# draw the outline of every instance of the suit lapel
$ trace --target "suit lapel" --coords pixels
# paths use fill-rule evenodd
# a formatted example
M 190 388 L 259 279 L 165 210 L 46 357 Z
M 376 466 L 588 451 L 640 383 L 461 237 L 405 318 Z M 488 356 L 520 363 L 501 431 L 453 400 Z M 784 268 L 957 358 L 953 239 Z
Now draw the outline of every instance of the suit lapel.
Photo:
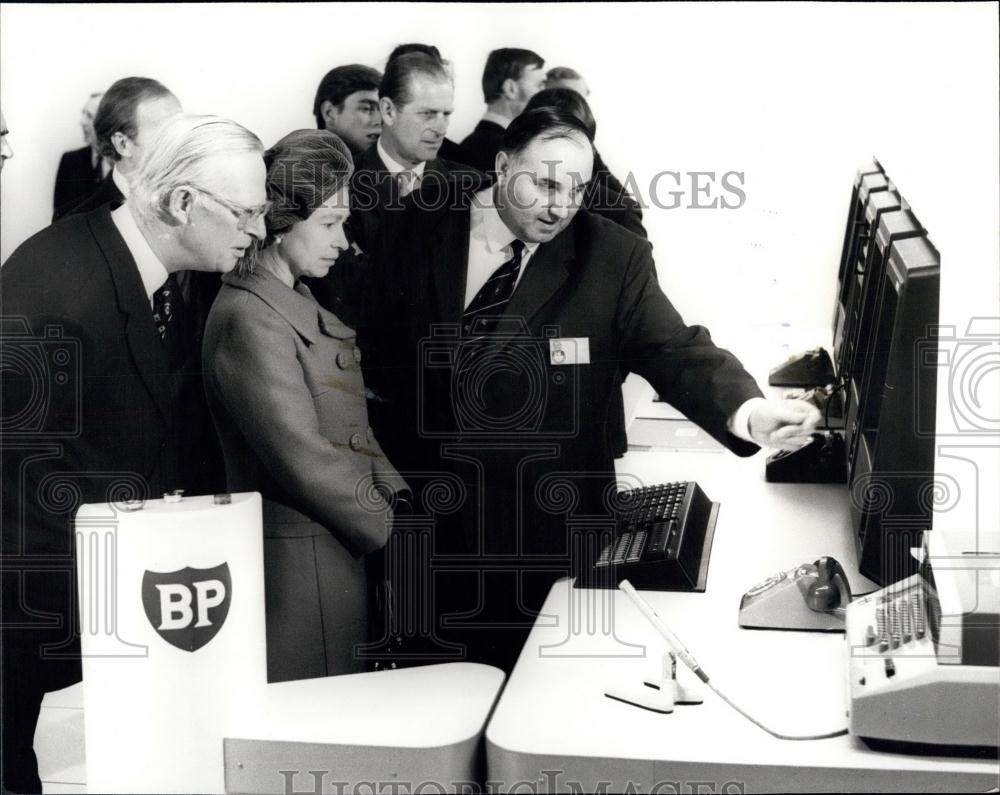
M 166 353 L 154 327 L 151 307 L 141 280 L 135 261 L 110 217 L 110 210 L 106 207 L 88 216 L 91 231 L 103 254 L 112 276 L 119 310 L 126 318 L 126 338 L 135 366 L 166 424 L 170 425 L 171 415 L 169 369 Z
M 440 220 L 432 235 L 426 241 L 425 256 L 430 257 L 429 267 L 438 309 L 437 318 L 443 322 L 460 322 L 464 308 L 467 273 L 471 212 L 467 208 L 460 210 L 447 210 L 439 216 Z
M 569 276 L 574 253 L 572 225 L 548 243 L 541 244 L 526 264 L 524 273 L 505 309 L 504 316 L 521 317 L 529 324 L 534 316 L 552 297 L 562 286 Z

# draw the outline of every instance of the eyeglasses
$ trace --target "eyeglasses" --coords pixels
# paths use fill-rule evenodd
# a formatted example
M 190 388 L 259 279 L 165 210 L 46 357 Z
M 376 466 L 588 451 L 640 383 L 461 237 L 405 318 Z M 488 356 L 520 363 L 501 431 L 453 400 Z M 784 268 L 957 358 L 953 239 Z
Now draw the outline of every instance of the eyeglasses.
M 245 207 L 198 186 L 190 185 L 192 189 L 214 201 L 229 211 L 237 220 L 237 227 L 241 231 L 260 220 L 271 210 L 273 205 L 272 201 L 266 201 L 262 204 L 254 207 Z

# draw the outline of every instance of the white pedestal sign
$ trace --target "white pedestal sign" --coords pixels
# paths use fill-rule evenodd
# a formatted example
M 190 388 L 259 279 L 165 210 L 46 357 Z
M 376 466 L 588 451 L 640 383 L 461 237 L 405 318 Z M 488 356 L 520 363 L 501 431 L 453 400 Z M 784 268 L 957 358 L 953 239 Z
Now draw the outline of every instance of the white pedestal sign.
M 80 601 L 88 791 L 93 792 L 224 792 L 223 736 L 231 735 L 261 699 L 266 683 L 261 497 L 256 493 L 232 495 L 230 504 L 219 504 L 212 496 L 147 501 L 140 506 L 119 503 L 83 505 L 77 514 L 76 537 Z

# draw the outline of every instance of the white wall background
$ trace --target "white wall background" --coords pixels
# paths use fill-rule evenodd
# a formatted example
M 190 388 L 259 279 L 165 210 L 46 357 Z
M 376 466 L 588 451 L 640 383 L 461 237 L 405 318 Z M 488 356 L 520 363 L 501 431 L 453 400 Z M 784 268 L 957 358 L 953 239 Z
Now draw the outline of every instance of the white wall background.
M 252 128 L 268 145 L 293 128 L 312 126 L 311 103 L 316 84 L 328 68 L 356 61 L 381 68 L 392 45 L 413 40 L 435 43 L 456 67 L 456 106 L 450 136 L 460 141 L 483 112 L 478 79 L 488 50 L 502 45 L 536 49 L 550 65 L 569 64 L 586 74 L 598 123 L 597 145 L 619 178 L 631 170 L 642 187 L 659 171 L 744 171 L 747 201 L 740 210 L 648 209 L 645 216 L 663 284 L 687 320 L 718 327 L 749 322 L 828 323 L 851 180 L 858 166 L 876 154 L 924 223 L 943 256 L 942 319 L 964 333 L 970 317 L 1000 315 L 998 232 L 998 4 L 854 4 L 786 3 L 522 5 L 418 4 L 33 5 L 6 3 L 0 9 L 0 95 L 16 157 L 3 171 L 1 202 L 0 260 L 49 221 L 54 173 L 61 151 L 82 146 L 76 118 L 86 95 L 125 75 L 154 76 L 174 91 L 188 111 L 229 116 Z M 983 495 L 992 516 L 1000 516 L 995 487 Z M 997 395 L 993 377 L 979 398 L 987 401 Z M 955 396 L 942 391 L 941 406 Z

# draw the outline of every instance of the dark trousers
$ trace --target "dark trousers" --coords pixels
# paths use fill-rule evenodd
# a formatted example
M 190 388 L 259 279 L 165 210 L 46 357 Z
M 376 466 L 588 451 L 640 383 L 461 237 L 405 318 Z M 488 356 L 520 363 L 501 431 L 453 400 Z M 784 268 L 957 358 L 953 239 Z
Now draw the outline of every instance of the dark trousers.
M 406 538 L 395 537 L 385 550 L 370 557 L 370 582 L 379 584 L 373 595 L 371 624 L 373 641 L 365 655 L 376 669 L 461 661 L 492 665 L 510 673 L 553 583 L 568 573 L 560 568 L 534 570 L 513 565 L 493 566 L 485 559 L 473 560 L 465 566 L 427 555 L 427 543 L 412 535 Z
M 0 699 L 2 703 L 1 764 L 3 792 L 38 793 L 42 792 L 33 742 L 44 693 L 64 688 L 81 680 L 79 636 L 65 621 L 65 614 L 75 611 L 71 597 L 72 579 L 50 573 L 30 575 L 10 569 L 3 573 L 0 606 Z M 61 625 L 44 624 L 45 617 L 63 614 L 64 620 Z
M 81 679 L 79 659 L 59 660 L 42 659 L 38 649 L 31 646 L 32 639 L 23 637 L 27 633 L 7 630 L 2 635 L 2 691 L 0 697 L 2 704 L 2 775 L 4 792 L 25 793 L 42 793 L 33 743 L 42 701 L 46 692 L 62 689 Z

